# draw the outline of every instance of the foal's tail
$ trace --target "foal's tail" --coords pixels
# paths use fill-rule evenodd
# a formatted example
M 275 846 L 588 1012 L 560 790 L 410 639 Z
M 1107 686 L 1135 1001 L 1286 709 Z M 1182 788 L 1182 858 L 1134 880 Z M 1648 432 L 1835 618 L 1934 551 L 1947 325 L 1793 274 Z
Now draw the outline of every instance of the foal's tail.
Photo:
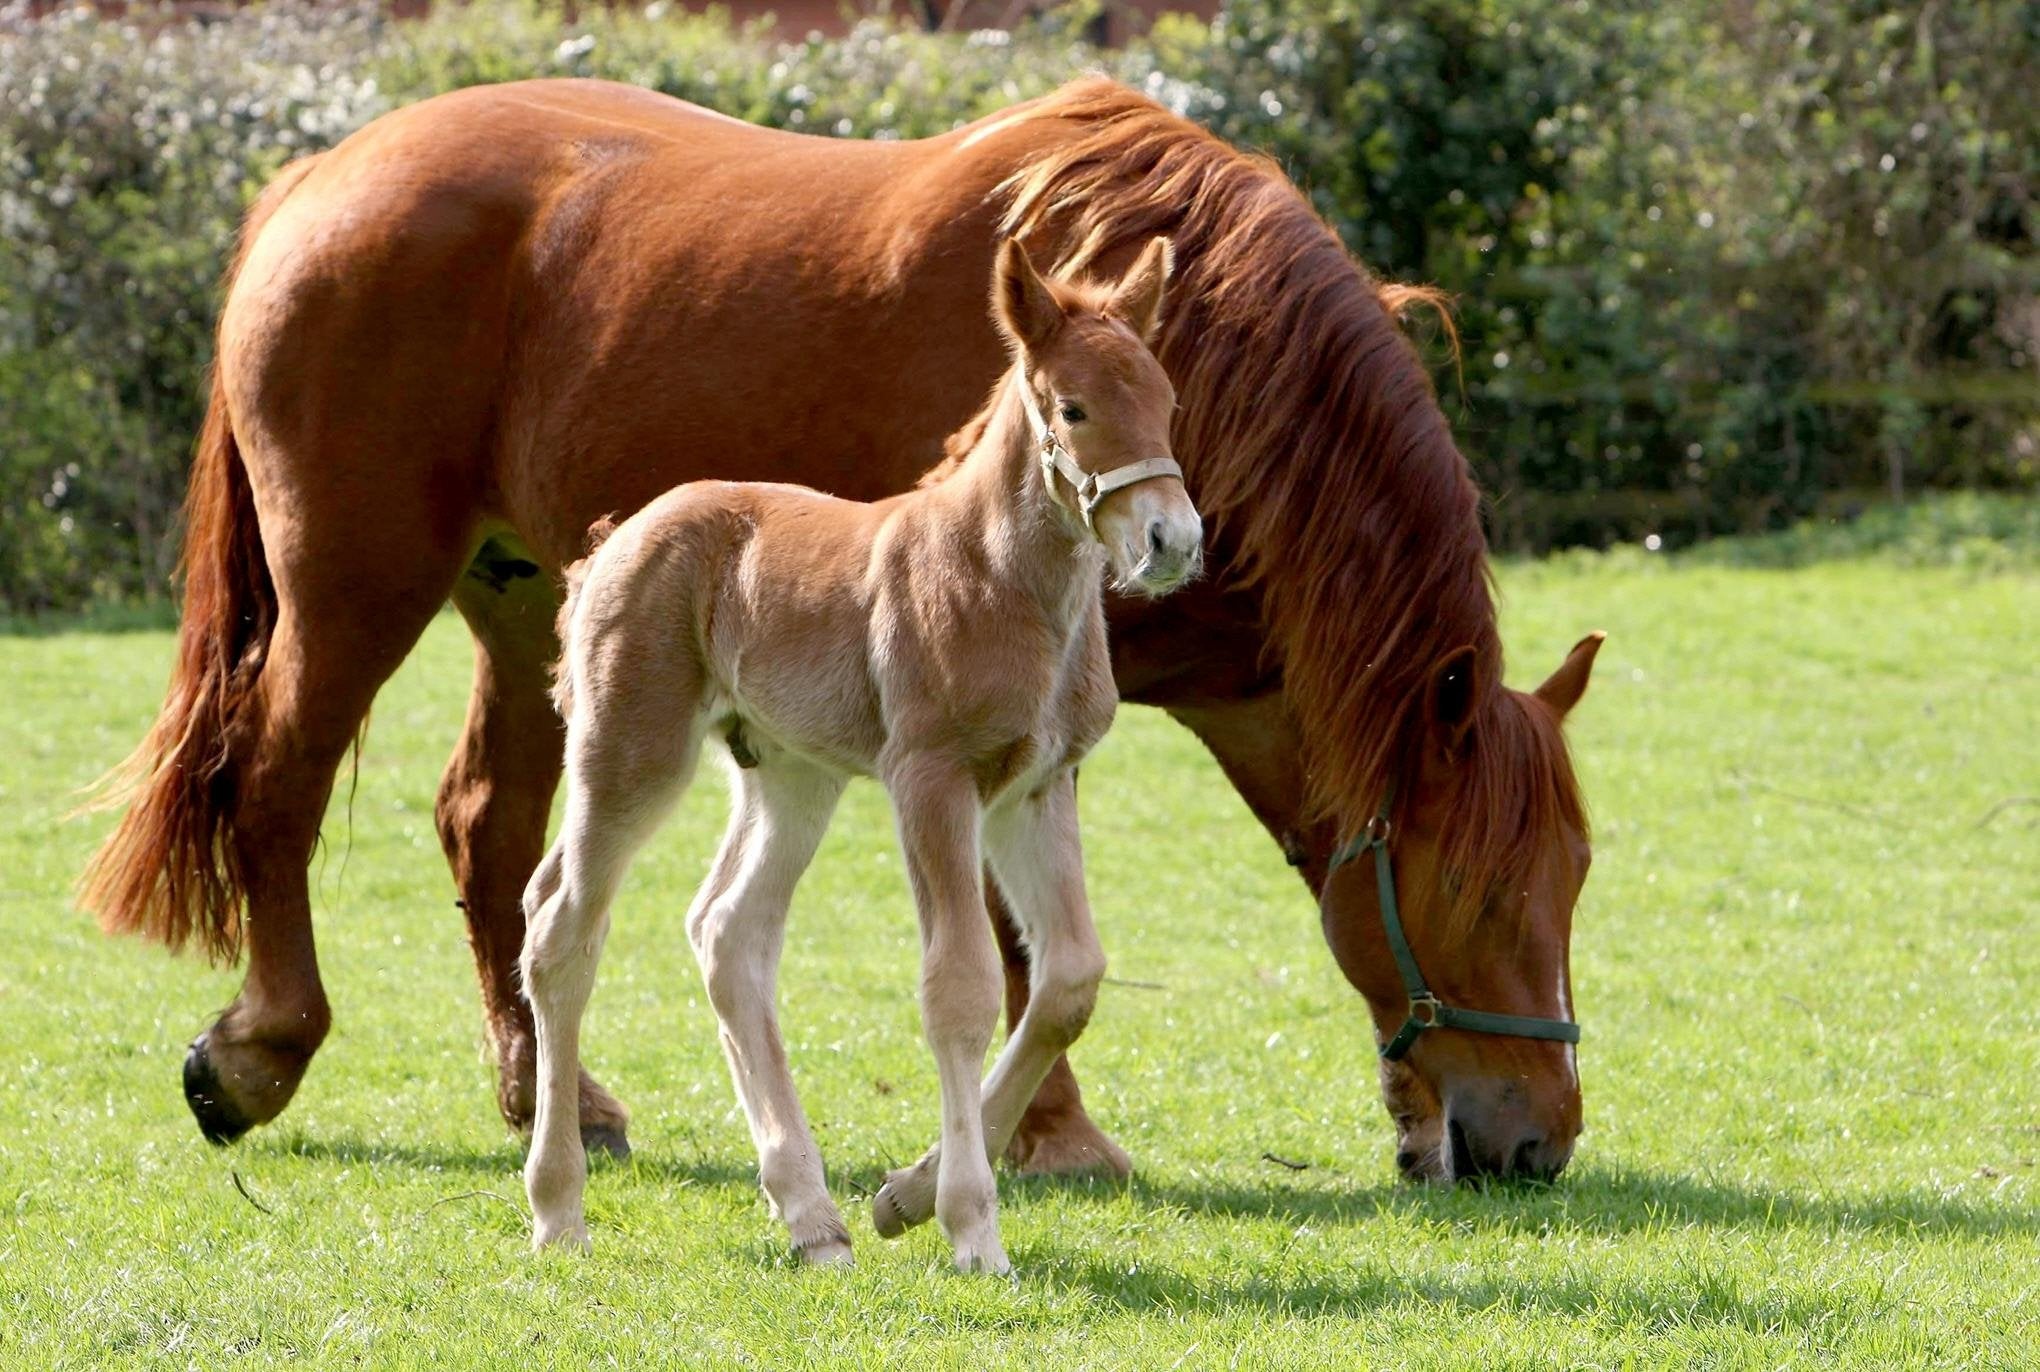
M 277 610 L 251 488 L 229 415 L 223 380 L 216 360 L 210 379 L 210 395 L 189 478 L 181 570 L 184 593 L 178 648 L 165 703 L 145 739 L 127 760 L 101 780 L 85 809 L 128 807 L 122 820 L 91 861 L 79 885 L 78 900 L 108 932 L 138 933 L 177 949 L 196 937 L 210 960 L 231 962 L 239 955 L 243 880 L 233 836 L 235 792 L 230 745 L 255 692 Z M 248 214 L 226 281 L 228 291 L 260 227 L 317 160 L 308 156 L 283 169 Z
M 563 720 L 571 718 L 574 701 L 574 683 L 571 669 L 572 655 L 572 625 L 595 553 L 616 529 L 618 522 L 614 515 L 604 515 L 591 525 L 587 533 L 584 556 L 563 569 L 564 593 L 556 621 L 556 637 L 560 645 L 560 655 L 555 665 L 551 696 L 557 712 Z

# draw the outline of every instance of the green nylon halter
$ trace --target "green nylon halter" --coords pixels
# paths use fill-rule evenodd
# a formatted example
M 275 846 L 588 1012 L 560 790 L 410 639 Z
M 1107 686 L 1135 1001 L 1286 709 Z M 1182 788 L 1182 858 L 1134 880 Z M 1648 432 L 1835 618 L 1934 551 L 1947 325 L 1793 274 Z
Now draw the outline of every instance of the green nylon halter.
M 1378 897 L 1385 936 L 1409 998 L 1409 1015 L 1397 1033 L 1377 1051 L 1382 1059 L 1400 1061 L 1426 1029 L 1443 1028 L 1577 1044 L 1582 1032 L 1574 1021 L 1469 1010 L 1444 1004 L 1428 989 L 1401 922 L 1389 849 L 1391 795 L 1375 818 L 1369 821 L 1358 835 L 1333 855 L 1328 874 L 1371 849 L 1374 855 Z

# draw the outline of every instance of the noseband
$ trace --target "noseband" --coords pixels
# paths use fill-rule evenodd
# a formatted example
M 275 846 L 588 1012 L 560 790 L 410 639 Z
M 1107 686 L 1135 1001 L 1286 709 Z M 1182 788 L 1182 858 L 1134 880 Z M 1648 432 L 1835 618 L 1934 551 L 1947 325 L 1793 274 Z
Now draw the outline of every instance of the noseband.
M 1178 462 L 1168 457 L 1143 459 L 1100 473 L 1087 473 L 1075 463 L 1041 412 L 1025 372 L 1016 370 L 1015 382 L 1032 429 L 1039 444 L 1039 459 L 1044 482 L 1052 499 L 1057 499 L 1057 476 L 1069 485 L 1078 503 L 1075 511 L 1092 537 L 1098 537 L 1094 513 L 1105 498 L 1117 490 L 1162 477 L 1184 478 Z
M 1327 875 L 1369 850 L 1373 851 L 1380 909 L 1385 937 L 1409 998 L 1408 1016 L 1396 1034 L 1378 1049 L 1380 1058 L 1391 1062 L 1403 1059 L 1423 1031 L 1438 1028 L 1577 1044 L 1582 1032 L 1574 1021 L 1469 1010 L 1444 1004 L 1428 989 L 1402 925 L 1389 849 L 1391 794 L 1378 815 L 1332 857 Z

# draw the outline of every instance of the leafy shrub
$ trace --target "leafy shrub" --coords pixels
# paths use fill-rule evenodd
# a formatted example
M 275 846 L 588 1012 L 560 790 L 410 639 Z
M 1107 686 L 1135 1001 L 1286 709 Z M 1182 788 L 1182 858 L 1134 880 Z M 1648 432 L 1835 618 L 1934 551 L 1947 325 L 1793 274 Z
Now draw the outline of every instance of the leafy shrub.
M 211 20 L 0 10 L 0 395 L 9 441 L 0 454 L 0 604 L 17 609 L 156 595 L 165 588 L 185 460 L 196 431 L 218 275 L 243 204 L 284 159 L 331 143 L 389 107 L 462 85 L 548 74 L 628 80 L 776 127 L 879 138 L 932 134 L 1101 67 L 1286 166 L 1359 255 L 1384 274 L 1439 283 L 1457 294 L 1468 344 L 1463 381 L 1440 371 L 1461 439 L 1493 494 L 1496 539 L 1515 548 L 1787 525 L 1839 489 L 2032 485 L 2040 475 L 2039 106 L 2022 87 L 2040 52 L 2040 10 L 2002 0 L 1902 9 L 1853 0 L 1235 0 L 1212 26 L 1171 18 L 1131 48 L 1103 52 L 1079 41 L 1090 12 L 1074 9 L 1020 34 L 929 35 L 873 21 L 838 39 L 801 38 L 670 8 L 558 10 L 527 1 L 502 7 L 444 6 L 422 22 L 392 23 L 371 8 L 271 7 Z

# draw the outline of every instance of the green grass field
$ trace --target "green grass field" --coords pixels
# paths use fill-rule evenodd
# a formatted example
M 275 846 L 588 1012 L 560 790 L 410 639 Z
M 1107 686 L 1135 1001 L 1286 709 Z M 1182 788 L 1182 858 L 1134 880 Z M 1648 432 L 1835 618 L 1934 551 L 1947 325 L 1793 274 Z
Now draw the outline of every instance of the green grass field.
M 855 788 L 795 907 L 784 979 L 784 1021 L 796 1071 L 859 1248 L 854 1273 L 797 1270 L 765 1209 L 680 919 L 724 816 L 720 782 L 706 779 L 636 869 L 620 905 L 586 1039 L 589 1063 L 634 1109 L 635 1159 L 591 1177 L 592 1259 L 530 1256 L 517 1146 L 496 1118 L 469 960 L 430 817 L 437 775 L 460 724 L 469 654 L 459 623 L 443 618 L 379 702 L 350 810 L 342 788 L 313 874 L 335 1031 L 288 1114 L 227 1151 L 202 1144 L 176 1087 L 184 1044 L 234 992 L 237 976 L 101 936 L 69 908 L 66 889 L 108 820 L 61 821 L 71 795 L 133 745 L 159 700 L 171 638 L 151 630 L 0 637 L 0 1363 L 25 1367 L 279 1363 L 468 1366 L 790 1365 L 1111 1367 L 2028 1366 L 2040 1364 L 2040 592 L 2030 568 L 1907 567 L 1885 557 L 1765 570 L 1625 557 L 1510 567 L 1502 575 L 1513 683 L 1531 686 L 1586 628 L 1613 635 L 1571 733 L 1597 824 L 1596 860 L 1573 947 L 1588 1126 L 1571 1169 L 1554 1188 L 1441 1192 L 1396 1183 L 1362 1007 L 1330 963 L 1307 896 L 1190 737 L 1156 714 L 1129 708 L 1083 778 L 1092 894 L 1116 976 L 1076 1057 L 1095 1114 L 1136 1157 L 1130 1185 L 1002 1182 L 1003 1228 L 1019 1282 L 956 1278 L 932 1226 L 891 1244 L 871 1236 L 863 1188 L 934 1138 L 937 1097 L 915 1015 L 916 937 L 881 793 Z

